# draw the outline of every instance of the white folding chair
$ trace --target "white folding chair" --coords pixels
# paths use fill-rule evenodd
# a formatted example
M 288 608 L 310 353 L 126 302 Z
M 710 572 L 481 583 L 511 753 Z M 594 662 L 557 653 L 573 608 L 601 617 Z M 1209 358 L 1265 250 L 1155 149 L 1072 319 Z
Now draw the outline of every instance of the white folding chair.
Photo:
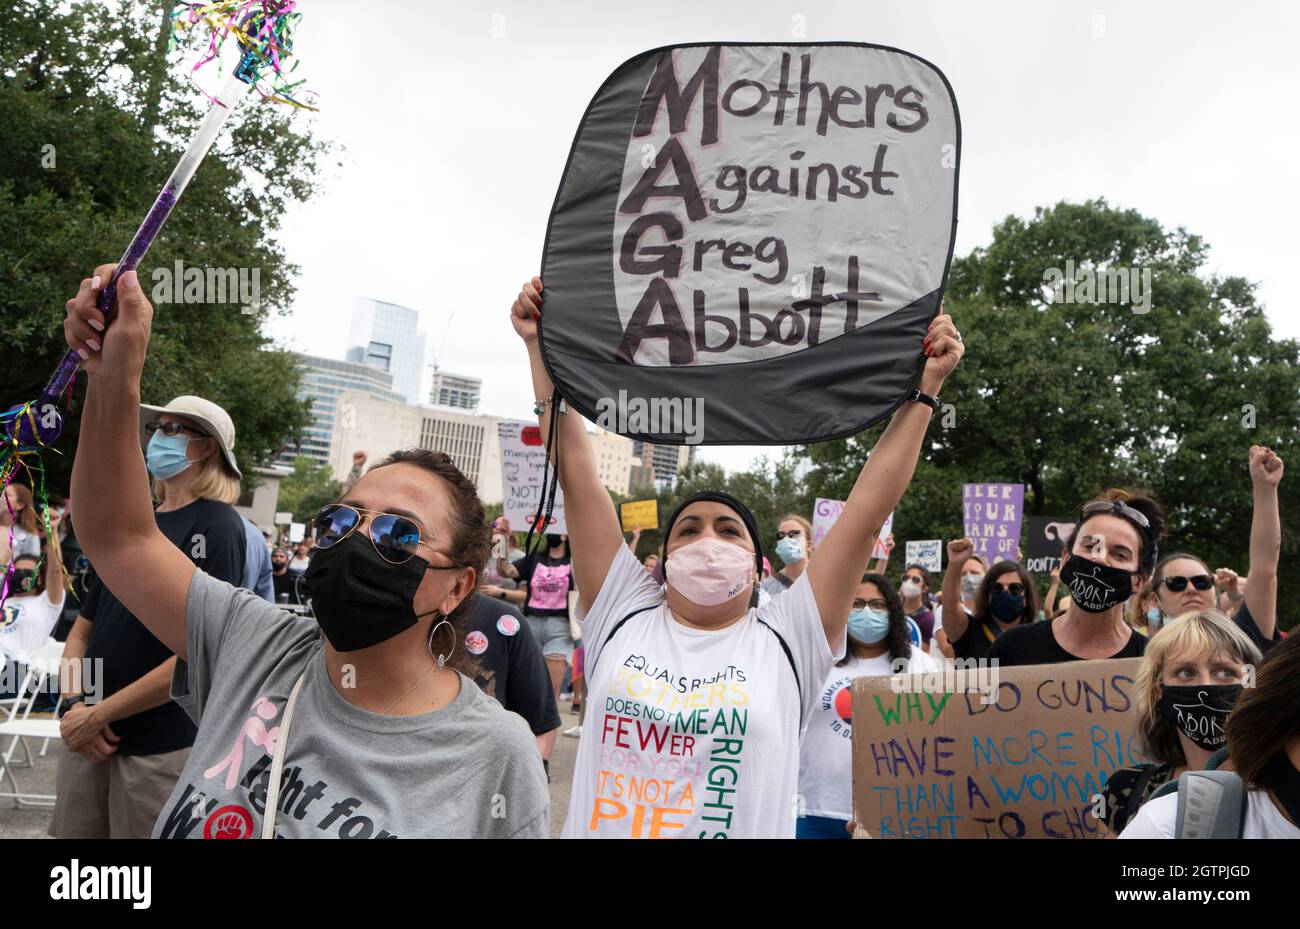
M 8 744 L 0 758 L 0 788 L 7 782 L 13 789 L 0 791 L 0 798 L 12 798 L 18 808 L 34 806 L 52 806 L 55 800 L 53 794 L 33 794 L 20 791 L 13 774 L 13 756 L 18 745 L 22 744 L 27 767 L 35 763 L 25 740 L 30 737 L 44 739 L 41 754 L 45 753 L 49 740 L 61 738 L 59 722 L 55 719 L 29 719 L 37 698 L 46 690 L 45 683 L 52 676 L 57 682 L 64 645 L 52 640 L 30 656 L 22 684 L 5 720 L 0 723 L 0 742 L 8 738 Z

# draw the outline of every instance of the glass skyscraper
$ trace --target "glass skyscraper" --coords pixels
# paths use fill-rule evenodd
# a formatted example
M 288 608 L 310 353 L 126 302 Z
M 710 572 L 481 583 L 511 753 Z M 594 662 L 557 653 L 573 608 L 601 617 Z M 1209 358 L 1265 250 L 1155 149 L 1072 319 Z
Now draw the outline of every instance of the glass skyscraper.
M 368 365 L 387 372 L 392 376 L 392 389 L 403 395 L 406 403 L 419 404 L 426 400 L 421 388 L 425 363 L 425 337 L 418 332 L 419 313 L 413 309 L 367 298 L 357 298 L 354 304 L 352 324 L 346 357 L 348 361 Z

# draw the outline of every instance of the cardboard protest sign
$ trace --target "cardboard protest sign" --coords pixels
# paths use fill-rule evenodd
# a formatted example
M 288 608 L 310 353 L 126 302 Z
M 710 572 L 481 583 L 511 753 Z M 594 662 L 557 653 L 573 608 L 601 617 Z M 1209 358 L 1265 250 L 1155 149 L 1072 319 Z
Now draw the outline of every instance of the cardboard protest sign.
M 936 573 L 942 570 L 942 540 L 910 541 L 906 542 L 904 567 L 915 564 L 925 568 L 927 572 Z
M 544 471 L 546 467 L 546 452 L 540 428 L 534 423 L 503 420 L 498 422 L 498 434 L 502 472 L 503 514 L 512 527 L 526 533 L 544 514 L 539 512 L 539 502 L 542 498 Z M 556 499 L 549 524 L 544 527 L 538 526 L 537 532 L 566 533 L 562 490 L 557 483 L 555 489 Z
M 974 552 L 984 556 L 990 563 L 1001 560 L 1016 561 L 1023 515 L 1024 484 L 964 483 L 962 487 L 963 503 L 963 527 L 965 535 L 974 542 Z
M 855 819 L 872 837 L 883 838 L 1096 838 L 1099 825 L 1095 815 L 1106 780 L 1119 768 L 1144 762 L 1134 738 L 1134 683 L 1140 659 L 1118 659 L 940 673 L 857 678 L 852 685 L 853 770 Z
M 818 545 L 844 508 L 845 502 L 826 498 L 816 498 L 812 520 L 813 532 L 813 546 Z
M 644 530 L 658 529 L 658 522 L 657 499 L 640 501 L 631 501 L 620 504 L 620 515 L 623 532 L 629 532 L 637 528 Z
M 1031 516 L 1026 516 L 1025 568 L 1032 573 L 1047 574 L 1061 565 L 1060 554 L 1076 524 L 1075 517 L 1047 516 Z
M 562 395 L 585 416 L 612 431 L 654 443 L 785 444 L 852 435 L 889 414 L 913 388 L 924 363 L 922 340 L 939 307 L 951 258 L 956 222 L 960 121 L 951 86 L 935 66 L 902 50 L 859 43 L 675 45 L 642 53 L 622 64 L 597 90 L 577 132 L 551 214 L 543 260 L 545 307 L 540 330 L 544 363 Z

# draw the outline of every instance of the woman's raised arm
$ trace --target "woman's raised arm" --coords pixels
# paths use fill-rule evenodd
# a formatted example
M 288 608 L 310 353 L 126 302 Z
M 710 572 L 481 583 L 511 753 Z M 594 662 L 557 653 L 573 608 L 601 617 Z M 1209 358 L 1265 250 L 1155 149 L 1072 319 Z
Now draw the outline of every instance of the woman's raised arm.
M 558 415 L 556 440 L 551 459 L 559 462 L 559 482 L 564 492 L 566 524 L 572 556 L 575 583 L 587 609 L 595 601 L 617 551 L 625 544 L 620 522 L 612 501 L 601 482 L 583 417 L 575 410 L 559 414 L 550 402 L 555 389 L 543 362 L 537 338 L 543 303 L 541 278 L 535 277 L 524 285 L 511 307 L 511 322 L 527 348 L 536 401 L 543 404 L 539 420 L 542 436 L 549 435 L 551 417 Z
M 828 640 L 834 647 L 844 632 L 853 595 L 869 560 L 872 539 L 879 534 L 886 518 L 901 499 L 912 478 L 933 410 L 922 402 L 904 402 L 869 455 L 841 513 L 817 549 L 817 558 L 809 563 L 808 574 Z M 928 357 L 919 385 L 920 392 L 934 397 L 965 351 L 949 315 L 939 315 L 931 322 L 924 346 Z
M 111 278 L 115 264 L 97 267 L 93 278 L 84 280 L 76 296 L 68 302 L 64 328 L 67 344 L 81 355 L 87 375 L 87 391 L 71 482 L 71 497 L 77 501 L 76 528 L 78 540 L 103 583 L 161 642 L 183 659 L 187 657 L 186 612 L 189 585 L 196 566 L 157 529 L 139 435 L 140 379 L 151 330 L 152 308 L 143 293 L 134 270 L 126 272 L 119 281 L 116 318 L 108 331 L 96 304 L 99 288 Z

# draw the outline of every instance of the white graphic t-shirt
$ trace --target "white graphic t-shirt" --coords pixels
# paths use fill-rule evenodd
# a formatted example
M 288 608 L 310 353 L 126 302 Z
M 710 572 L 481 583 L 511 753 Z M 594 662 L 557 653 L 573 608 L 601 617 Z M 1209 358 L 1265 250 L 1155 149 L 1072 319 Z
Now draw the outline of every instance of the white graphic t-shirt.
M 56 603 L 49 599 L 49 591 L 38 595 L 10 596 L 0 608 L 0 651 L 14 661 L 26 664 L 30 655 L 45 645 L 62 611 L 62 590 L 58 590 L 60 600 Z
M 799 787 L 804 803 L 804 815 L 852 820 L 852 771 L 851 682 L 857 677 L 884 676 L 893 673 L 888 652 L 873 658 L 852 658 L 845 665 L 833 667 L 817 695 L 816 709 L 801 742 Z M 908 660 L 907 673 L 923 673 L 941 670 L 940 663 L 915 645 Z
M 807 576 L 724 630 L 710 631 L 687 628 L 671 617 L 663 592 L 626 547 L 620 545 L 596 600 L 581 621 L 586 650 L 588 699 L 563 838 L 790 838 L 795 832 L 799 735 L 816 706 L 819 685 L 844 651 L 843 638 L 831 653 Z M 616 630 L 620 620 L 645 607 Z

